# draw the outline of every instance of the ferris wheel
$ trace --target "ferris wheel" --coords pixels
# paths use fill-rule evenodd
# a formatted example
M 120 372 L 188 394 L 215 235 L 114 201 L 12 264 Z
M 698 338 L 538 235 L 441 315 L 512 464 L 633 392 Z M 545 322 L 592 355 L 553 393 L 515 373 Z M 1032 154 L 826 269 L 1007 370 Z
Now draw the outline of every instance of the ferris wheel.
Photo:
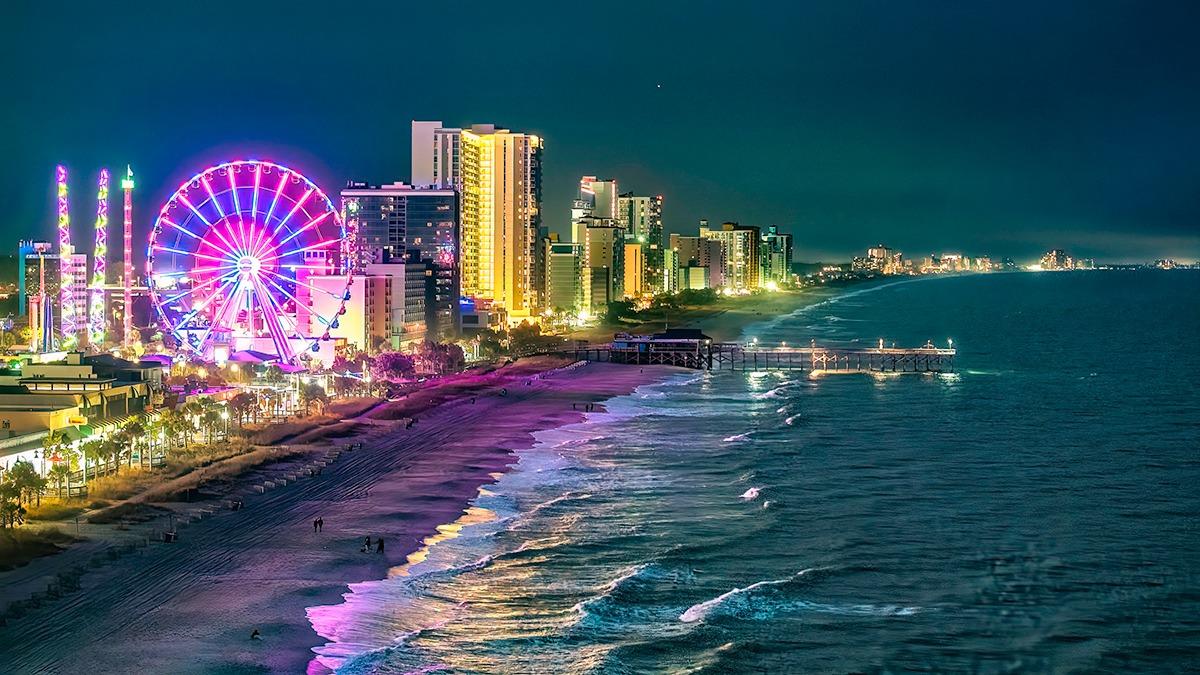
M 309 179 L 292 169 L 268 162 L 251 160 L 230 162 L 207 168 L 183 183 L 164 204 L 150 233 L 146 268 L 150 293 L 165 334 L 182 349 L 208 360 L 243 349 L 277 355 L 282 361 L 293 362 L 308 351 L 319 352 L 344 313 L 350 296 L 349 238 L 341 216 L 327 196 Z

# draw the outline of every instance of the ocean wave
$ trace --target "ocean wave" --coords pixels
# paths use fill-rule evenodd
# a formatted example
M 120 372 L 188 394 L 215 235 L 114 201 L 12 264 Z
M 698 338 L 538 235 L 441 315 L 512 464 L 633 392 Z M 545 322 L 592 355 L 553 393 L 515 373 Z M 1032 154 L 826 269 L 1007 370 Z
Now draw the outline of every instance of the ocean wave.
M 722 440 L 727 443 L 744 441 L 750 439 L 752 432 L 745 432 L 747 433 L 738 434 L 727 437 Z
M 569 543 L 569 539 L 560 536 L 525 541 L 516 548 L 482 556 L 474 561 L 428 572 L 424 576 L 437 577 L 451 577 L 483 569 L 499 561 L 517 557 L 527 554 L 549 551 Z
M 784 420 L 784 424 L 790 426 L 794 426 L 796 421 L 802 418 L 802 414 L 795 414 L 797 415 L 792 415 L 788 417 Z
M 740 498 L 745 501 L 752 501 L 756 499 L 760 496 L 761 492 L 761 487 L 751 487 L 741 494 Z
M 653 563 L 643 563 L 625 568 L 613 579 L 608 583 L 595 595 L 577 603 L 571 608 L 572 612 L 582 615 L 587 615 L 591 613 L 589 609 L 608 601 L 630 582 L 641 578 L 648 573 L 657 569 Z
M 678 617 L 681 623 L 695 623 L 722 617 L 757 620 L 770 619 L 783 614 L 803 612 L 816 612 L 854 616 L 887 617 L 910 616 L 922 610 L 918 607 L 897 605 L 851 604 L 837 604 L 821 603 L 799 600 L 781 600 L 777 597 L 763 597 L 767 593 L 829 568 L 809 568 L 783 579 L 760 581 L 745 587 L 735 588 L 711 599 L 691 606 Z
M 792 390 L 804 385 L 804 383 L 797 381 L 787 381 L 773 388 L 763 392 L 752 393 L 751 398 L 758 400 L 764 400 L 783 397 L 788 394 Z

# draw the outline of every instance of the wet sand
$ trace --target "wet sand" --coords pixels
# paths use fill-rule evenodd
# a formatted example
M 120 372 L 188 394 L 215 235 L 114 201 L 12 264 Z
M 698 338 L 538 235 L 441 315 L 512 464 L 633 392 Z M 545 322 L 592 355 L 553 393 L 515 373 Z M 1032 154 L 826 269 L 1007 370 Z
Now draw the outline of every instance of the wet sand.
M 84 576 L 81 589 L 0 629 L 0 668 L 3 672 L 188 673 L 326 672 L 313 658 L 312 648 L 325 643 L 308 625 L 306 607 L 339 602 L 349 583 L 385 577 L 389 568 L 403 563 L 439 525 L 455 520 L 478 491 L 514 460 L 513 451 L 532 445 L 532 432 L 580 421 L 585 402 L 601 401 L 625 393 L 670 371 L 592 363 L 583 367 L 511 386 L 503 398 L 494 390 L 472 404 L 469 396 L 437 407 L 407 431 L 402 422 L 386 423 L 363 438 L 364 447 L 347 453 L 317 476 L 262 494 L 248 494 L 242 511 L 223 511 L 180 530 L 179 543 L 152 545 Z M 366 536 L 385 538 L 385 554 L 359 552 Z M 311 521 L 324 518 L 324 531 L 314 534 Z M 261 631 L 262 640 L 249 639 L 254 629 Z

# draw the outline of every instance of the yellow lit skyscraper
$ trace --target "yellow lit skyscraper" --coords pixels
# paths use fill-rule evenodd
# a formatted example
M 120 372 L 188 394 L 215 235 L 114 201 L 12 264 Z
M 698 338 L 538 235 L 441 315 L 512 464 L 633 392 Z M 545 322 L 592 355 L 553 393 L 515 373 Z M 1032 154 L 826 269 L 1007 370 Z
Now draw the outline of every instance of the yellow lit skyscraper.
M 542 139 L 535 135 L 498 129 L 493 125 L 475 125 L 468 129 L 443 128 L 440 122 L 413 121 L 413 184 L 458 188 L 462 196 L 462 291 L 465 296 L 490 301 L 512 318 L 530 317 L 538 312 L 540 283 L 534 275 L 540 223 Z

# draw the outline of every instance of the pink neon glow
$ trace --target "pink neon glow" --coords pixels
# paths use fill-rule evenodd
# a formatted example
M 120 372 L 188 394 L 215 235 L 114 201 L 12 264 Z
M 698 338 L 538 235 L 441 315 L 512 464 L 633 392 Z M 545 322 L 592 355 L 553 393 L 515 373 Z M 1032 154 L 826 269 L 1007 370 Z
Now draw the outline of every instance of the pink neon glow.
M 59 164 L 56 168 L 58 230 L 60 261 L 60 300 L 61 332 L 64 342 L 76 340 L 78 329 L 75 302 L 75 282 L 70 257 L 72 253 L 70 230 L 67 173 L 66 167 Z
M 93 273 L 91 287 L 89 333 L 90 342 L 94 345 L 100 345 L 104 340 L 107 321 L 107 309 L 105 305 L 103 288 L 106 282 L 107 235 L 108 213 L 109 175 L 108 169 L 102 169 L 99 175 L 98 185 L 97 212 L 94 237 L 93 262 Z
M 122 182 L 124 193 L 123 235 L 123 298 L 124 302 L 123 315 L 123 342 L 126 349 L 132 345 L 132 292 L 133 276 L 132 253 L 132 204 L 133 176 L 131 168 L 127 167 L 127 178 Z
M 338 255 L 338 244 L 351 236 L 328 197 L 306 177 L 278 164 L 249 160 L 209 167 L 181 184 L 160 211 L 149 240 L 147 268 L 152 299 L 165 331 L 185 349 L 208 359 L 216 339 L 230 341 L 231 349 L 273 350 L 284 359 L 291 360 L 328 334 L 328 326 L 344 310 L 347 290 L 351 284 L 349 259 Z M 331 288 L 309 282 L 327 274 L 340 277 Z M 316 264 L 304 254 L 323 249 L 328 251 L 324 264 Z M 263 174 L 279 172 L 278 183 L 263 180 Z M 305 224 L 296 231 L 288 224 L 294 218 Z M 270 199 L 265 214 L 259 210 L 259 201 Z

